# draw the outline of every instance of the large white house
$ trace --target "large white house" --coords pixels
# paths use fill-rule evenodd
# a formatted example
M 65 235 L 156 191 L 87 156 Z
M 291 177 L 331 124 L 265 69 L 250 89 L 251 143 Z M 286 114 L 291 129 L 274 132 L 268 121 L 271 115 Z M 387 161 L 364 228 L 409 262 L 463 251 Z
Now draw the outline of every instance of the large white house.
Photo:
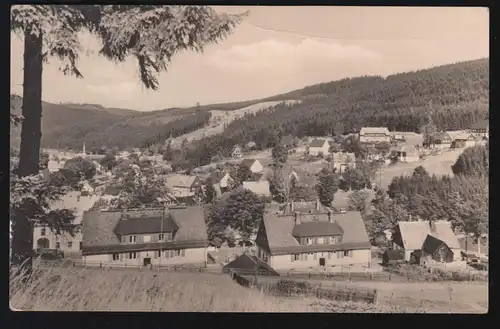
M 323 139 L 315 139 L 310 143 L 309 148 L 309 154 L 313 156 L 318 156 L 321 154 L 325 156 L 329 155 L 329 151 L 330 145 L 328 141 Z
M 265 213 L 258 230 L 256 239 L 257 257 L 276 270 L 284 270 L 318 268 L 357 264 L 367 266 L 371 266 L 371 246 L 360 212 L 353 212 L 335 213 L 328 211 L 324 212 L 320 211 L 299 212 L 295 209 L 295 214 Z
M 194 265 L 202 267 L 206 265 L 208 243 L 203 211 L 202 207 L 177 207 L 173 208 L 131 209 L 123 211 L 93 211 L 85 213 L 83 225 L 83 259 L 87 265 L 114 265 L 147 266 Z
M 387 127 L 363 127 L 359 133 L 359 141 L 362 143 L 378 143 L 385 142 L 390 143 L 393 137 L 389 131 Z

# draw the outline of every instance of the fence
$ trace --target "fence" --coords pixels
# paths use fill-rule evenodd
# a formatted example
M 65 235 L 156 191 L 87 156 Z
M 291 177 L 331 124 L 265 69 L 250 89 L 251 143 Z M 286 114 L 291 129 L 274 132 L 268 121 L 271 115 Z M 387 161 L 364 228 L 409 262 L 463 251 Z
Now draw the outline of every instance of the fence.
M 485 281 L 489 278 L 487 275 L 475 273 L 459 273 L 435 269 L 431 272 L 426 272 L 422 271 L 416 272 L 408 271 L 407 273 L 392 270 L 379 272 L 332 272 L 324 271 L 320 272 L 303 270 L 304 271 L 276 271 L 280 276 L 289 278 L 307 280 L 311 280 L 352 281 L 359 282 L 366 281 L 389 282 L 415 282 L 438 281 Z M 146 266 L 140 265 L 120 264 L 78 261 L 48 261 L 40 261 L 39 266 L 46 267 L 56 265 L 62 267 L 83 267 L 96 268 L 149 270 L 169 272 L 184 272 L 215 274 L 223 274 L 222 268 L 218 267 L 207 267 L 203 264 L 198 263 L 192 264 L 174 265 L 170 264 L 160 265 L 150 265 Z M 242 276 L 270 276 L 270 271 L 266 270 L 243 268 L 239 269 L 232 268 L 230 272 L 237 273 Z
M 341 288 L 334 283 L 323 283 L 316 284 L 305 281 L 284 280 L 278 277 L 269 277 L 245 276 L 235 272 L 231 272 L 232 278 L 239 284 L 245 287 L 253 287 L 258 288 L 265 293 L 276 296 L 292 297 L 295 296 L 305 296 L 338 301 L 344 301 L 363 302 L 371 304 L 377 303 L 377 289 Z

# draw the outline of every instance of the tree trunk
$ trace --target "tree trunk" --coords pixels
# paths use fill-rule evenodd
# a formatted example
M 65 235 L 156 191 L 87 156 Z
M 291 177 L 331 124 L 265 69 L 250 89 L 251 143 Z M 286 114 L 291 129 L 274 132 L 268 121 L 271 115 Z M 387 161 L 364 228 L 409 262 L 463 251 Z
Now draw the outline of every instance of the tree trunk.
M 39 164 L 41 133 L 42 99 L 42 36 L 35 36 L 27 29 L 24 36 L 24 64 L 22 113 L 24 117 L 22 124 L 18 174 L 20 178 L 39 173 Z M 14 264 L 19 265 L 30 274 L 32 267 L 33 245 L 33 227 L 31 222 L 30 209 L 26 209 L 14 216 L 13 223 L 12 260 Z

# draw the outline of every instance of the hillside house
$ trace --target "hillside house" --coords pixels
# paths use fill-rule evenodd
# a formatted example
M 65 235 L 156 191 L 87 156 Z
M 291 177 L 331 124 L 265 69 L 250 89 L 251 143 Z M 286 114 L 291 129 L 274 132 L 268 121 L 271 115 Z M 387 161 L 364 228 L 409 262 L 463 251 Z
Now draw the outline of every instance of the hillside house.
M 488 138 L 489 134 L 489 120 L 479 120 L 471 126 L 470 130 L 469 128 L 470 133 L 474 134 L 476 136 L 485 137 L 483 138 Z
M 132 209 L 121 211 L 94 211 L 85 213 L 83 225 L 83 241 L 82 254 L 85 261 L 88 265 L 108 265 L 151 266 L 190 265 L 205 266 L 208 242 L 202 207 L 176 207 L 174 208 Z
M 236 145 L 233 149 L 231 153 L 232 158 L 233 158 L 237 159 L 242 157 L 244 153 L 242 148 L 238 145 Z
M 210 180 L 212 183 L 216 191 L 220 191 L 221 194 L 227 192 L 230 186 L 234 183 L 234 179 L 231 176 L 229 172 L 218 170 L 216 170 L 209 175 L 206 181 Z
M 284 270 L 318 268 L 323 268 L 329 266 L 352 265 L 357 264 L 371 266 L 371 246 L 360 212 L 335 213 L 329 212 L 327 213 L 297 213 L 293 215 L 281 215 L 269 213 L 265 213 L 259 227 L 256 240 L 257 250 L 257 257 L 276 270 Z
M 384 142 L 391 143 L 392 140 L 392 136 L 387 127 L 362 127 L 359 133 L 359 139 L 360 143 L 379 143 Z
M 67 161 L 61 160 L 49 160 L 47 164 L 47 168 L 50 174 L 51 173 L 57 172 L 61 169 L 64 168 L 65 162 Z
M 463 134 L 458 134 L 455 136 L 453 141 L 451 145 L 452 148 L 457 148 L 470 147 L 476 145 L 476 136 L 470 133 L 461 133 Z
M 342 173 L 348 168 L 353 168 L 353 170 L 356 166 L 356 162 L 355 155 L 354 153 L 342 152 L 335 152 L 337 153 L 332 153 L 332 164 L 333 168 L 331 169 L 335 168 L 337 173 Z
M 433 135 L 432 136 L 432 143 L 431 147 L 441 149 L 445 149 L 450 148 L 453 140 L 448 132 L 438 132 Z
M 266 180 L 262 180 L 258 181 L 246 181 L 242 184 L 244 189 L 247 189 L 258 195 L 258 196 L 271 197 L 269 182 Z
M 167 176 L 166 181 L 166 186 L 172 193 L 174 197 L 180 200 L 187 198 L 193 199 L 201 190 L 201 181 L 197 176 L 193 175 L 186 175 L 176 174 Z
M 260 161 L 256 159 L 244 159 L 240 164 L 239 166 L 242 166 L 247 168 L 253 173 L 262 173 L 264 168 Z
M 422 248 L 411 253 L 410 262 L 414 264 L 424 265 L 432 261 L 444 263 L 449 263 L 454 261 L 454 254 L 450 247 L 442 240 L 431 235 L 427 235 L 427 236 L 423 244 Z
M 392 149 L 391 153 L 391 157 L 395 160 L 394 161 L 407 163 L 416 162 L 420 160 L 420 156 L 419 152 L 416 148 L 415 146 L 410 144 L 411 145 L 401 145 L 396 147 Z
M 325 156 L 329 154 L 330 143 L 326 140 L 322 139 L 314 139 L 309 145 L 309 154 L 313 156 L 318 156 L 321 154 Z
M 411 260 L 411 255 L 414 251 L 421 250 L 428 235 L 430 235 L 442 241 L 450 248 L 454 255 L 454 261 L 460 260 L 460 254 L 461 248 L 457 237 L 451 228 L 451 224 L 447 221 L 436 221 L 431 223 L 424 221 L 408 221 L 406 222 L 400 221 L 396 227 L 393 237 L 393 241 L 392 246 L 394 250 L 402 250 L 404 254 L 404 258 L 407 262 Z
M 64 196 L 59 200 L 55 202 L 51 205 L 51 209 L 69 209 L 74 211 L 75 218 L 72 224 L 65 225 L 66 229 L 73 228 L 76 234 L 73 236 L 67 231 L 59 235 L 54 232 L 46 225 L 39 223 L 35 223 L 33 231 L 33 249 L 56 249 L 62 251 L 65 257 L 80 257 L 82 237 L 81 229 L 83 217 L 83 213 L 91 208 L 98 198 L 98 196 L 94 195 L 82 196 L 80 192 L 72 191 Z

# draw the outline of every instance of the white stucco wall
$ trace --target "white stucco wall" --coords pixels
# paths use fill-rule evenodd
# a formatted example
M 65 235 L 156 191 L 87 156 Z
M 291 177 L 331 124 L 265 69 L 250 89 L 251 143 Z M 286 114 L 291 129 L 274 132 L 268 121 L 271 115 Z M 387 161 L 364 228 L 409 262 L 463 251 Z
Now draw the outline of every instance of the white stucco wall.
M 277 270 L 299 269 L 320 268 L 319 262 L 320 258 L 325 258 L 325 265 L 328 266 L 351 265 L 357 264 L 368 265 L 371 261 L 371 249 L 363 249 L 361 250 L 352 250 L 352 257 L 337 258 L 336 254 L 332 252 L 330 260 L 328 257 L 328 253 L 326 252 L 309 253 L 307 260 L 297 260 L 292 262 L 290 254 L 286 255 L 276 255 L 271 257 L 271 266 Z M 316 253 L 316 259 L 314 258 Z
M 162 251 L 162 257 L 158 258 L 155 258 L 155 250 L 136 252 L 137 258 L 135 259 L 126 259 L 113 261 L 112 254 L 90 255 L 83 257 L 83 260 L 89 265 L 98 265 L 101 263 L 104 265 L 111 265 L 123 266 L 127 265 L 134 266 L 142 266 L 144 258 L 151 258 L 151 264 L 156 265 L 177 265 L 201 263 L 206 263 L 206 248 L 191 248 L 185 250 L 184 256 L 175 256 L 167 259 L 164 254 L 165 250 Z

